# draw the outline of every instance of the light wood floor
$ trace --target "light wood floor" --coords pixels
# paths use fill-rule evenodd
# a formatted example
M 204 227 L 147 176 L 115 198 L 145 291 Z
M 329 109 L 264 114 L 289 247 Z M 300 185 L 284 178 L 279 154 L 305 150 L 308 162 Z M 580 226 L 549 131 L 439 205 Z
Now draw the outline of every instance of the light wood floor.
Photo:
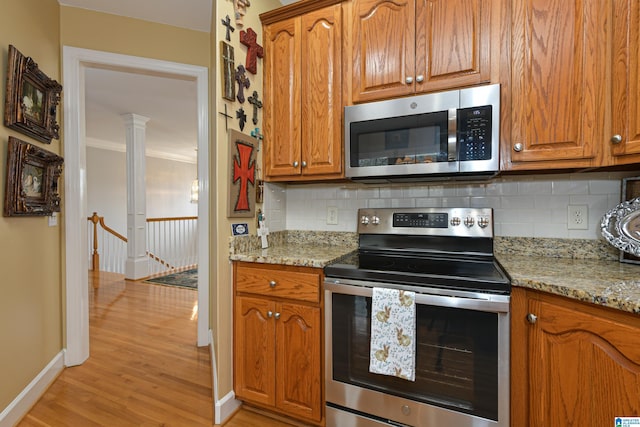
M 89 272 L 90 358 L 82 365 L 65 369 L 44 395 L 18 425 L 19 427 L 116 426 L 213 426 L 212 380 L 210 358 L 208 347 L 196 347 L 196 312 L 197 292 L 189 289 L 127 281 L 121 275 Z M 224 426 L 229 427 L 278 427 L 289 425 L 242 409 Z

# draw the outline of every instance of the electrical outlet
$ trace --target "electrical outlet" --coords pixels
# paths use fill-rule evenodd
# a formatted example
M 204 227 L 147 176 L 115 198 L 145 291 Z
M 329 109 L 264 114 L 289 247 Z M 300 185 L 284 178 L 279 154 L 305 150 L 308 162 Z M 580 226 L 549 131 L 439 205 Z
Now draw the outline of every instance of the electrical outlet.
M 330 225 L 337 225 L 338 223 L 338 208 L 336 207 L 327 207 L 327 212 L 326 223 Z
M 57 226 L 57 216 L 56 212 L 53 212 L 48 218 L 48 226 L 51 227 Z
M 584 205 L 568 205 L 567 222 L 567 228 L 572 229 L 585 230 L 589 228 L 588 213 L 588 206 Z

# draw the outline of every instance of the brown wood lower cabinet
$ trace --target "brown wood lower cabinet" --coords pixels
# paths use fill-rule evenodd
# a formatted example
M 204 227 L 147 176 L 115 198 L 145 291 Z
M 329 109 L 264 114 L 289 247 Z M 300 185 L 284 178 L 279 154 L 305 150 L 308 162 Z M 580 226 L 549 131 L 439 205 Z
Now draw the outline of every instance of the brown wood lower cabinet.
M 511 390 L 512 425 L 533 427 L 576 426 L 598 427 L 612 425 L 616 416 L 640 416 L 640 316 L 544 293 L 515 288 L 512 293 Z
M 322 321 L 320 301 L 321 269 L 281 266 L 236 262 L 234 268 L 235 299 L 234 306 L 234 387 L 237 399 L 292 417 L 317 424 L 323 420 L 322 401 Z M 315 283 L 315 294 L 310 292 L 310 287 Z

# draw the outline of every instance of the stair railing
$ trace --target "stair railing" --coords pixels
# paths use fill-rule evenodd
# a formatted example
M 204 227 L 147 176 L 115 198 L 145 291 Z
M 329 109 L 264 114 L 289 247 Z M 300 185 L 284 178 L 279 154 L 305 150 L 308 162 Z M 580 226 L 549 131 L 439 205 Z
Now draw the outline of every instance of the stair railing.
M 127 238 L 111 228 L 104 224 L 104 217 L 102 217 L 95 212 L 88 218 L 90 230 L 89 234 L 89 248 L 92 248 L 90 263 L 92 270 L 97 271 L 105 271 L 124 274 L 124 268 L 127 256 Z M 102 255 L 101 257 L 99 248 L 101 248 Z
M 197 242 L 198 228 L 197 217 L 170 217 L 166 218 L 147 218 L 147 249 L 150 254 L 157 262 L 150 263 L 150 274 L 157 274 L 169 270 L 182 270 L 197 267 Z
M 197 266 L 197 217 L 172 217 L 168 218 L 147 218 L 147 254 L 149 258 L 149 275 L 156 275 L 170 271 L 179 271 Z M 87 218 L 89 222 L 89 232 L 90 264 L 93 271 L 106 271 L 124 274 L 124 269 L 127 256 L 127 238 L 105 225 L 104 218 L 94 212 L 92 216 Z

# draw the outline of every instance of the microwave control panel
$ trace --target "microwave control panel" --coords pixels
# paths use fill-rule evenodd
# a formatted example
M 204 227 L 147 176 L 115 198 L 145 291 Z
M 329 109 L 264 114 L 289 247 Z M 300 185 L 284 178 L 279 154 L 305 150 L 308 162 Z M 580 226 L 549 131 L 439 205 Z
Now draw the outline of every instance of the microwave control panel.
M 492 134 L 492 107 L 491 105 L 477 107 L 460 109 L 457 110 L 457 129 L 458 151 L 458 158 L 460 161 L 471 160 L 490 160 L 492 156 L 491 132 Z

